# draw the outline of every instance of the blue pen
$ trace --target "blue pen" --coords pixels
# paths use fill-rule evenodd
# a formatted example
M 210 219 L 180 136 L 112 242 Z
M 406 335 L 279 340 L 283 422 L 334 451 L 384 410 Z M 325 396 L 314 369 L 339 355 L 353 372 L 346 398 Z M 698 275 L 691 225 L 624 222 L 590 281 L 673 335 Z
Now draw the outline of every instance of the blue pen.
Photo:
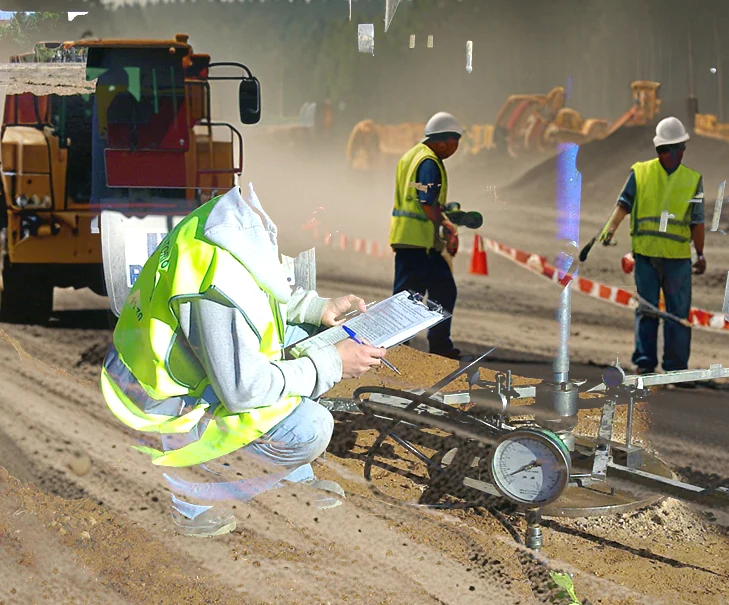
M 361 345 L 363 344 L 357 337 L 354 331 L 350 328 L 345 325 L 341 325 L 347 335 L 356 343 Z M 397 368 L 385 359 L 381 359 L 382 363 L 387 367 L 399 375 L 401 374 Z

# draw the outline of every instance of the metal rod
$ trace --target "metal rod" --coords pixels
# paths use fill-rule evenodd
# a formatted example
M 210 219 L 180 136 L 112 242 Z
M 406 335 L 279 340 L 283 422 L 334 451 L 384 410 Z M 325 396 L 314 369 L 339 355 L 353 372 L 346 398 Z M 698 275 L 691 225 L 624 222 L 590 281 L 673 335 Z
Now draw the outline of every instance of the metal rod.
M 692 43 L 690 27 L 689 25 L 688 40 L 688 61 L 689 75 L 690 97 L 694 98 L 695 94 L 695 89 L 693 73 L 693 66 Z
M 717 63 L 716 68 L 718 91 L 718 103 L 719 105 L 717 115 L 719 124 L 724 122 L 723 81 L 722 74 L 721 47 L 716 19 L 714 20 L 713 27 L 716 50 L 716 59 Z
M 541 509 L 528 509 L 526 512 L 526 516 L 527 526 L 525 543 L 527 547 L 537 552 L 541 549 L 542 543 L 541 514 Z
M 626 376 L 623 382 L 623 386 L 637 386 L 640 380 L 645 387 L 677 383 L 691 381 L 698 381 L 725 378 L 729 378 L 729 368 L 723 368 L 721 364 L 712 364 L 708 369 L 686 370 L 681 370 L 669 372 L 662 374 L 634 375 Z M 604 391 L 607 387 L 602 383 L 586 392 L 597 392 Z M 521 389 L 523 396 L 529 396 L 526 394 L 528 387 Z
M 670 497 L 714 507 L 729 508 L 729 489 L 724 487 L 710 488 L 703 488 L 657 475 L 611 462 L 608 466 L 610 476 L 636 485 L 640 485 L 651 490 L 670 496 Z
M 471 362 L 448 375 L 423 392 L 423 397 L 429 397 L 437 393 L 446 386 L 473 367 L 478 367 L 479 363 L 484 359 L 500 345 L 497 345 Z
M 633 416 L 635 399 L 632 393 L 629 398 L 628 410 L 627 415 L 626 438 L 626 448 L 630 448 L 632 439 Z
M 569 347 L 571 304 L 571 282 L 563 290 L 560 296 L 560 304 L 557 316 L 560 325 L 559 344 L 557 355 L 553 363 L 554 383 L 564 383 L 568 381 L 569 373 Z

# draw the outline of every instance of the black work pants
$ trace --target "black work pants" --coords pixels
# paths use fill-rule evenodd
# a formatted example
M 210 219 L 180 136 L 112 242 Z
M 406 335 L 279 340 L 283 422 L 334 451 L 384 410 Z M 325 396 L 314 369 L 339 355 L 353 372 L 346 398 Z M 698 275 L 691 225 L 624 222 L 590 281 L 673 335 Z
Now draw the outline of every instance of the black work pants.
M 422 295 L 427 295 L 430 300 L 440 305 L 449 312 L 453 313 L 457 297 L 457 287 L 451 269 L 442 254 L 434 249 L 413 248 L 411 249 L 395 249 L 395 272 L 393 294 L 406 290 L 415 291 Z M 428 332 L 429 349 L 432 354 L 444 354 L 450 352 L 454 347 L 450 337 L 451 325 L 451 319 L 449 318 L 431 328 Z

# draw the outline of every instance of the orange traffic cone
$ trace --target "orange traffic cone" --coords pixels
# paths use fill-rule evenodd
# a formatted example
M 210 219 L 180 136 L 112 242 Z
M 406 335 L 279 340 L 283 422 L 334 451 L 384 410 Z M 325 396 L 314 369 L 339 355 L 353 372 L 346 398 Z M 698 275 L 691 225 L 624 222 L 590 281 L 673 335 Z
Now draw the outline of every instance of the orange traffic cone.
M 483 243 L 483 238 L 476 234 L 474 241 L 474 246 L 471 259 L 470 270 L 471 275 L 472 274 L 488 276 L 487 256 Z

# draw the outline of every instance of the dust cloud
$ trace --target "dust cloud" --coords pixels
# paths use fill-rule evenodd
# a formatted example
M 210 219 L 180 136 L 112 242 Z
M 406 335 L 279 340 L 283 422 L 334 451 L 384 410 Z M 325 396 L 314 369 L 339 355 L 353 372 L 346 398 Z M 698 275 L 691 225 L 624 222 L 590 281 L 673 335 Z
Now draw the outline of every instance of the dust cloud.
M 89 3 L 89 13 L 65 26 L 64 37 L 165 38 L 186 32 L 195 51 L 246 64 L 262 82 L 262 123 L 252 127 L 239 124 L 235 83 L 213 82 L 213 119 L 231 123 L 245 135 L 243 184 L 252 182 L 264 208 L 278 225 L 281 251 L 289 256 L 316 245 L 319 292 L 323 297 L 355 293 L 371 301 L 388 295 L 392 284 L 393 261 L 322 246 L 323 234 L 387 242 L 398 152 L 385 154 L 371 171 L 355 171 L 346 158 L 347 139 L 356 123 L 369 118 L 380 124 L 423 123 L 436 111 L 449 111 L 466 125 L 494 123 L 505 100 L 514 93 L 543 93 L 564 85 L 570 106 L 586 117 L 616 119 L 631 107 L 630 82 L 639 79 L 660 81 L 661 116 L 685 117 L 689 92 L 688 22 L 692 28 L 694 89 L 703 111 L 721 114 L 719 77 L 729 51 L 716 45 L 713 29 L 729 22 L 727 4 L 643 1 L 403 0 L 384 34 L 384 1 L 353 1 L 351 22 L 347 0 L 136 4 L 113 9 Z M 45 598 L 58 602 L 102 602 L 450 604 L 543 602 L 543 567 L 526 562 L 506 531 L 510 524 L 523 534 L 524 518 L 509 515 L 506 525 L 484 510 L 431 513 L 392 507 L 373 497 L 362 478 L 363 458 L 374 439 L 374 428 L 340 414 L 329 455 L 315 467 L 318 475 L 342 482 L 349 501 L 329 516 L 311 510 L 297 490 L 281 490 L 236 508 L 239 530 L 216 541 L 189 541 L 171 532 L 168 494 L 148 461 L 128 448 L 134 438 L 109 415 L 97 386 L 101 361 L 111 338 L 98 297 L 56 291 L 55 323 L 48 327 L 12 326 L 7 331 L 28 353 L 89 383 L 50 373 L 23 358 L 5 341 L 0 342 L 4 384 L 0 407 L 6 414 L 0 445 L 0 481 L 0 601 L 24 603 Z M 545 556 L 552 567 L 572 571 L 580 598 L 607 604 L 679 602 L 723 603 L 727 599 L 726 520 L 722 515 L 669 501 L 598 521 L 557 519 L 545 523 Z M 561 289 L 501 258 L 489 254 L 489 276 L 469 274 L 470 250 L 464 247 L 454 261 L 459 297 L 453 324 L 454 341 L 466 352 L 480 353 L 500 343 L 491 363 L 503 370 L 506 358 L 518 384 L 533 383 L 538 372 L 549 375 L 559 333 L 554 313 Z M 463 149 L 449 161 L 450 199 L 484 214 L 483 234 L 509 246 L 548 256 L 557 253 L 554 152 L 513 158 L 497 150 L 470 155 Z M 680 477 L 711 487 L 726 486 L 726 396 L 719 391 L 660 392 L 639 410 L 637 438 L 659 453 Z M 652 158 L 653 125 L 621 130 L 608 139 L 583 145 L 577 159 L 583 177 L 580 240 L 591 238 L 609 215 L 633 162 Z M 577 294 L 573 298 L 570 350 L 575 377 L 592 376 L 617 357 L 627 368 L 633 349 L 633 313 Z M 423 389 L 452 371 L 456 363 L 399 347 L 390 357 L 404 373 L 403 383 L 387 382 L 379 369 L 363 382 Z M 707 275 L 694 279 L 694 306 L 719 310 L 729 261 L 727 237 L 706 236 Z M 684 161 L 704 174 L 707 201 L 729 174 L 729 145 L 692 135 Z M 631 287 L 634 278 L 621 272 L 620 259 L 630 248 L 626 224 L 614 249 L 596 249 L 580 274 L 612 286 Z M 412 501 L 422 493 L 425 472 L 388 445 L 387 461 L 421 473 L 420 481 L 384 471 L 375 478 L 390 492 Z M 691 367 L 727 362 L 725 333 L 695 330 Z M 305 102 L 332 102 L 332 128 L 325 131 L 300 127 L 297 116 Z M 375 23 L 375 57 L 357 53 L 357 23 Z M 579 431 L 594 436 L 599 422 L 599 409 L 582 410 Z M 361 383 L 341 383 L 333 396 L 347 397 Z M 74 321 L 91 307 L 96 309 L 96 325 Z M 302 227 L 313 218 L 319 222 L 319 241 Z M 473 72 L 467 73 L 465 47 L 473 40 Z

